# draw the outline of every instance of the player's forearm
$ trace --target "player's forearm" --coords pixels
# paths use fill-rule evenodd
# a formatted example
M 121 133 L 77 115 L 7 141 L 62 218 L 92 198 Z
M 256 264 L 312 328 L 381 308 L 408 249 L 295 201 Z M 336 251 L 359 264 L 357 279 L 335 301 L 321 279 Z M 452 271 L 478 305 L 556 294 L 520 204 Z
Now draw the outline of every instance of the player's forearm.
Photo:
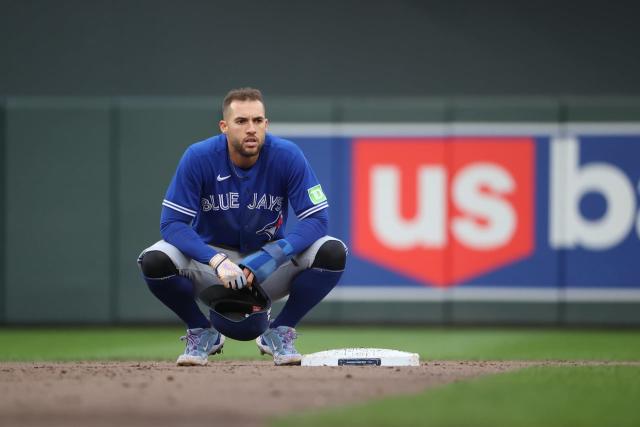
M 292 231 L 285 236 L 285 239 L 290 243 L 293 248 L 293 253 L 298 254 L 306 249 L 318 239 L 326 235 L 328 231 L 328 215 L 325 209 L 304 219 L 297 224 Z
M 287 234 L 284 239 L 280 239 L 269 243 L 265 245 L 259 250 L 247 256 L 240 262 L 240 266 L 249 270 L 253 273 L 255 280 L 259 283 L 263 282 L 285 262 L 290 259 L 295 255 L 303 251 L 314 242 L 327 234 L 328 216 L 325 212 L 320 212 L 300 221 L 291 233 Z
M 186 223 L 179 221 L 168 221 L 161 224 L 161 234 L 163 239 L 174 246 L 187 256 L 201 263 L 207 264 L 217 252 L 204 243 L 195 231 Z

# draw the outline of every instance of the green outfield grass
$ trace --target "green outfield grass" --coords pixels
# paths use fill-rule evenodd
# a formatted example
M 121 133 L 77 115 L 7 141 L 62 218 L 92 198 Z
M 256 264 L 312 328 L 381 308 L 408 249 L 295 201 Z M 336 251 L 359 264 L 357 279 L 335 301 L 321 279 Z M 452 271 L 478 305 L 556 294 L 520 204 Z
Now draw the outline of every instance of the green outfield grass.
M 423 360 L 640 360 L 640 330 L 604 331 L 600 330 L 498 329 L 479 329 L 349 327 L 301 327 L 297 348 L 303 353 L 307 353 L 335 348 L 354 347 L 374 347 L 395 349 L 419 353 Z M 0 328 L 0 360 L 9 361 L 134 360 L 174 360 L 182 351 L 185 345 L 177 339 L 185 332 L 179 328 L 38 328 L 25 328 Z M 224 348 L 223 359 L 260 359 L 254 343 L 229 340 Z
M 443 427 L 466 426 L 491 427 L 501 426 L 518 427 L 600 427 L 604 426 L 629 427 L 640 425 L 640 411 L 636 408 L 640 394 L 640 366 L 599 366 L 595 367 L 534 367 L 511 373 L 489 376 L 470 381 L 455 383 L 417 395 L 390 398 L 352 407 L 314 412 L 274 420 L 270 425 L 281 427 L 294 426 L 317 427 L 347 425 L 351 427 L 401 426 L 428 426 Z

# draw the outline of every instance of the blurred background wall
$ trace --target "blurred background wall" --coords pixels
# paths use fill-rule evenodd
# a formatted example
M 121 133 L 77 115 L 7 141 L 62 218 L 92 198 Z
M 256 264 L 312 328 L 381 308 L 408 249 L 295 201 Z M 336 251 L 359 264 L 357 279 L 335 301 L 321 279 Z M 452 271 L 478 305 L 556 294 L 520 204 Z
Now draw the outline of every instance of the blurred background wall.
M 1 323 L 81 322 L 100 323 L 162 322 L 174 319 L 147 291 L 134 264 L 138 251 L 158 238 L 159 204 L 181 153 L 189 144 L 217 132 L 220 98 L 232 87 L 251 85 L 264 90 L 274 131 L 299 143 L 319 174 L 332 203 L 332 232 L 353 247 L 349 267 L 340 288 L 307 319 L 319 322 L 393 322 L 443 324 L 495 323 L 640 325 L 640 273 L 634 261 L 640 254 L 640 217 L 636 211 L 640 164 L 640 58 L 637 54 L 640 30 L 634 21 L 640 9 L 634 2 L 601 3 L 472 1 L 322 2 L 202 2 L 136 1 L 39 1 L 0 1 L 0 313 Z M 500 158 L 484 158 L 495 142 L 527 160 L 502 165 L 516 175 L 510 164 L 529 164 L 528 207 L 522 207 L 530 216 L 528 249 L 489 264 L 469 275 L 457 275 L 471 259 L 490 259 L 491 252 L 463 253 L 452 245 L 422 259 L 435 270 L 427 274 L 402 272 L 381 262 L 355 230 L 367 217 L 356 206 L 357 176 L 367 166 L 358 155 L 374 142 L 385 144 L 390 154 L 399 150 L 408 137 L 421 144 L 416 157 L 428 160 L 441 149 L 445 170 L 457 170 L 456 155 L 501 163 Z M 613 221 L 632 222 L 609 247 L 594 248 L 565 236 L 561 246 L 550 241 L 553 153 L 563 156 L 560 164 L 579 178 L 587 165 L 605 166 L 603 178 L 617 175 L 611 194 L 624 194 L 624 207 L 596 185 L 579 192 L 563 183 L 562 192 L 576 196 L 576 217 L 596 226 L 614 213 Z M 420 252 L 392 252 L 399 266 Z M 577 147 L 578 167 L 567 156 Z
M 640 33 L 637 23 L 640 6 L 637 2 L 553 1 L 423 1 L 415 0 L 381 1 L 330 0 L 319 2 L 285 0 L 266 3 L 254 0 L 233 1 L 103 0 L 90 1 L 0 0 L 0 95 L 221 95 L 231 87 L 253 84 L 271 95 L 475 95 L 640 94 L 640 58 L 637 52 Z

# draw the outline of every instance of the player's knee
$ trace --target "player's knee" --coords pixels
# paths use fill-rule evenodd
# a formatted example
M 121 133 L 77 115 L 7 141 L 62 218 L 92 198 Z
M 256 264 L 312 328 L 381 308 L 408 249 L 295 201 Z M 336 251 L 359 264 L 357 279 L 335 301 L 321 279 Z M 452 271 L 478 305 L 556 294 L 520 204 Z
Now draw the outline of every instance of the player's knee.
M 345 269 L 347 252 L 345 245 L 340 240 L 328 240 L 320 246 L 311 268 L 319 268 L 334 271 L 341 271 Z
M 140 262 L 141 270 L 145 277 L 152 278 L 161 278 L 174 275 L 178 273 L 177 269 L 171 259 L 164 252 L 158 251 L 149 251 L 144 254 Z

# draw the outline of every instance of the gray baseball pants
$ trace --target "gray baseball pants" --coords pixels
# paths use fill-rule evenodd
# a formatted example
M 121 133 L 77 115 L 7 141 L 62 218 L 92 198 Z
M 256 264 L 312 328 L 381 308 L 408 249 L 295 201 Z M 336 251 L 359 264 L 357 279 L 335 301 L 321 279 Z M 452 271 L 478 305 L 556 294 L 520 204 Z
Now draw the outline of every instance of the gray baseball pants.
M 179 274 L 188 278 L 193 282 L 195 294 L 199 295 L 205 289 L 211 286 L 223 286 L 215 272 L 209 265 L 198 262 L 186 256 L 174 246 L 164 240 L 160 240 L 151 246 L 143 250 L 138 259 L 139 264 L 145 252 L 154 251 L 159 251 L 164 253 L 170 258 L 177 269 Z M 292 258 L 294 262 L 288 261 L 281 266 L 260 285 L 273 301 L 280 299 L 288 295 L 293 278 L 299 273 L 311 267 L 318 251 L 322 244 L 331 240 L 340 240 L 330 236 L 325 236 L 315 241 L 308 249 Z M 235 251 L 210 245 L 215 250 L 226 254 L 237 265 L 247 254 L 241 254 Z

